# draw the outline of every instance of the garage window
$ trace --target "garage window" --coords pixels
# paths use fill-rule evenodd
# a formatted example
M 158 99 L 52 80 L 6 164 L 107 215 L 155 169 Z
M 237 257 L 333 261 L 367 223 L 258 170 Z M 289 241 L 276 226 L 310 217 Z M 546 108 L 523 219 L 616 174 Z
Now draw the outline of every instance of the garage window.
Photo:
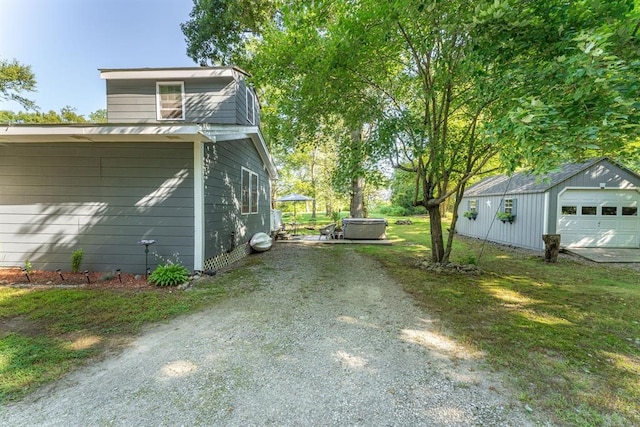
M 468 200 L 468 210 L 472 212 L 477 212 L 477 199 L 472 199 Z
M 577 206 L 562 206 L 561 211 L 562 215 L 577 215 Z
M 622 216 L 637 216 L 637 207 L 622 207 Z
M 605 216 L 616 216 L 617 214 L 617 207 L 615 206 L 603 206 L 602 209 L 602 215 Z
M 503 200 L 503 207 L 502 212 L 510 214 L 515 216 L 516 214 L 516 199 L 510 198 L 508 198 Z
M 596 215 L 597 213 L 597 207 L 595 206 L 582 206 L 581 210 L 581 214 L 584 215 Z

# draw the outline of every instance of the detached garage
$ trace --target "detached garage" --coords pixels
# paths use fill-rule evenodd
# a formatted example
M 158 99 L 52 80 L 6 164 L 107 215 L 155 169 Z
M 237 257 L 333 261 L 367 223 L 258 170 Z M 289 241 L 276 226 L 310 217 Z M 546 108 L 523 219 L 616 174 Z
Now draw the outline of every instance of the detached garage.
M 509 176 L 504 175 L 487 178 L 467 189 L 459 207 L 456 231 L 460 234 L 514 246 L 538 250 L 544 250 L 543 234 L 560 234 L 562 247 L 587 247 L 640 248 L 640 220 L 637 212 L 640 201 L 640 175 L 607 158 L 598 158 L 582 163 L 565 164 L 557 171 L 540 178 L 524 173 Z

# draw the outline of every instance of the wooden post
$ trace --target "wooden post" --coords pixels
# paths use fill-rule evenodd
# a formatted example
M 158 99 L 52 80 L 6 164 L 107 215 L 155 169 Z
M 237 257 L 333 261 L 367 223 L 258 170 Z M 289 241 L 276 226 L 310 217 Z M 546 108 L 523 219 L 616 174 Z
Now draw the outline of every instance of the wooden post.
M 561 234 L 546 234 L 542 236 L 542 238 L 545 244 L 545 262 L 555 263 L 557 260 L 560 247 L 560 242 Z

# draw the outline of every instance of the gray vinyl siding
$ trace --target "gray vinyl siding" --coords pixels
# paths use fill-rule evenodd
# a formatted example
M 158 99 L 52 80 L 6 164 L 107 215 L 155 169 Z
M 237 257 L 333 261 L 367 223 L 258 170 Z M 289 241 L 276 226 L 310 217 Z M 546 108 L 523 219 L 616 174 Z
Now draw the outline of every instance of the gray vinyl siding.
M 251 140 L 247 139 L 210 143 L 206 143 L 204 148 L 205 166 L 204 170 L 205 178 L 205 199 L 204 203 L 205 215 L 205 259 L 213 257 L 223 252 L 232 250 L 234 246 L 247 242 L 254 233 L 261 232 L 270 233 L 270 180 L 261 160 Z M 241 214 L 241 180 L 242 166 L 258 175 L 258 213 L 250 214 Z
M 463 235 L 504 244 L 536 250 L 544 250 L 544 244 L 542 240 L 543 231 L 544 207 L 544 193 L 531 193 L 527 194 L 516 194 L 508 195 L 504 197 L 516 199 L 516 220 L 512 223 L 503 223 L 495 216 L 500 208 L 502 196 L 482 196 L 464 197 L 460 205 L 458 213 L 459 217 L 456 226 L 457 233 Z M 464 212 L 468 210 L 468 202 L 471 198 L 477 200 L 477 220 L 470 220 L 463 216 Z
M 187 268 L 193 269 L 194 238 L 193 175 L 193 144 L 167 143 L 120 143 L 105 143 L 7 144 L 0 146 L 0 267 L 22 266 L 28 259 L 36 269 L 58 269 L 69 270 L 72 251 L 81 248 L 85 251 L 81 269 L 96 271 L 112 271 L 118 268 L 125 272 L 144 273 L 144 247 L 136 243 L 142 239 L 155 239 L 158 243 L 151 247 L 149 259 L 150 268 L 157 264 L 153 254 L 157 253 L 165 257 L 177 253 Z
M 236 110 L 237 122 L 242 125 L 259 126 L 260 124 L 260 115 L 258 99 L 254 91 L 247 86 L 245 80 L 239 80 L 237 84 L 237 95 Z M 247 90 L 254 96 L 254 120 L 252 124 L 249 120 L 247 106 Z
M 185 98 L 185 119 L 176 121 L 164 120 L 159 122 L 228 124 L 235 125 L 246 125 L 245 96 L 244 88 L 239 92 L 237 82 L 229 78 L 213 78 L 211 79 L 197 79 L 175 80 L 184 82 Z M 135 79 L 137 80 L 107 80 L 107 109 L 108 123 L 157 123 L 156 104 L 156 80 Z M 243 113 L 239 115 L 241 107 Z

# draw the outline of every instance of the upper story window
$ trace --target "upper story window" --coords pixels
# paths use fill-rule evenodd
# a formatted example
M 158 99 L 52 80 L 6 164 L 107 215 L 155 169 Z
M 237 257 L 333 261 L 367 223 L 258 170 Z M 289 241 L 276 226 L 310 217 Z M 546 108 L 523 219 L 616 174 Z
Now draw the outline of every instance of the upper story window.
M 185 116 L 185 105 L 184 82 L 158 82 L 156 85 L 157 111 L 157 120 L 184 120 Z
M 250 124 L 255 124 L 255 97 L 252 90 L 248 87 L 246 89 L 246 110 L 247 119 Z

